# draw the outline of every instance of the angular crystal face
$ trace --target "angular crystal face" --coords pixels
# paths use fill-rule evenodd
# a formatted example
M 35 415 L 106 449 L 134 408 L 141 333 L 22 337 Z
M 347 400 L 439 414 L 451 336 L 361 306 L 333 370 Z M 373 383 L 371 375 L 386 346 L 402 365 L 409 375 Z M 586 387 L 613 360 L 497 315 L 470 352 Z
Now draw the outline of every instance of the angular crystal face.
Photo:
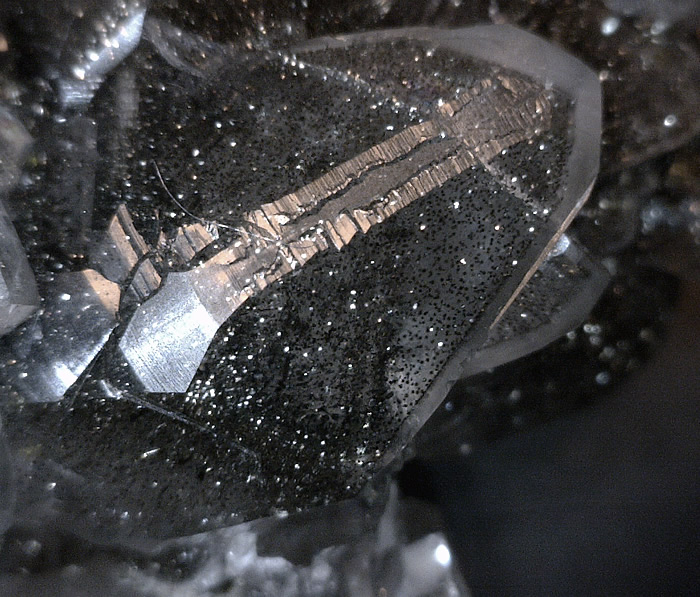
M 18 238 L 0 197 L 0 336 L 7 334 L 28 318 L 38 307 L 39 299 L 33 274 L 27 261 L 24 250 Z
M 0 104 L 0 336 L 9 332 L 24 321 L 37 309 L 39 302 L 34 277 L 26 258 L 24 250 L 18 238 L 4 203 L 5 194 L 16 182 L 19 177 L 20 169 L 32 140 L 29 134 L 19 120 L 7 109 Z
M 114 513 L 139 511 L 138 532 L 172 536 L 210 526 L 267 514 L 273 508 L 296 509 L 354 494 L 370 476 L 398 454 L 460 376 L 534 349 L 538 342 L 511 342 L 547 325 L 549 308 L 566 313 L 547 333 L 565 332 L 576 316 L 566 310 L 567 296 L 599 290 L 602 277 L 593 265 L 565 250 L 571 285 L 560 284 L 561 266 L 547 257 L 588 194 L 597 173 L 600 135 L 600 91 L 597 77 L 582 64 L 538 38 L 504 25 L 459 30 L 409 29 L 316 40 L 282 52 L 239 53 L 199 41 L 151 23 L 144 25 L 149 39 L 115 72 L 94 102 L 98 127 L 114 132 L 109 163 L 96 186 L 108 193 L 99 204 L 105 234 L 89 254 L 92 284 L 75 303 L 75 314 L 117 304 L 118 314 L 101 318 L 84 345 L 83 374 L 62 400 L 41 410 L 7 406 L 11 444 L 19 456 L 27 446 L 51 444 L 57 430 L 71 428 L 32 477 L 61 476 L 71 494 L 90 504 L 99 526 L 133 532 L 135 522 Z M 3 369 L 19 400 L 57 400 L 57 393 L 39 396 L 46 366 L 25 370 L 28 360 Z M 72 356 L 55 349 L 54 370 Z M 522 293 L 537 270 L 537 291 Z M 98 454 L 88 462 L 82 457 L 88 445 Z M 66 501 L 71 518 L 86 516 Z M 527 311 L 533 325 L 514 324 Z M 51 329 L 50 311 L 40 326 Z
M 138 309 L 119 344 L 123 354 L 147 392 L 184 392 L 190 384 L 219 326 L 251 299 L 315 258 L 316 263 L 330 249 L 342 250 L 360 233 L 365 235 L 417 202 L 472 168 L 480 166 L 499 175 L 493 160 L 519 143 L 530 141 L 551 127 L 552 107 L 550 95 L 543 87 L 513 75 L 498 74 L 484 78 L 452 100 L 438 102 L 426 118 L 336 166 L 298 190 L 243 214 L 230 245 L 190 272 L 171 274 L 162 292 Z M 376 271 L 378 278 L 387 278 L 387 272 Z M 386 242 L 385 248 L 392 251 L 392 243 Z

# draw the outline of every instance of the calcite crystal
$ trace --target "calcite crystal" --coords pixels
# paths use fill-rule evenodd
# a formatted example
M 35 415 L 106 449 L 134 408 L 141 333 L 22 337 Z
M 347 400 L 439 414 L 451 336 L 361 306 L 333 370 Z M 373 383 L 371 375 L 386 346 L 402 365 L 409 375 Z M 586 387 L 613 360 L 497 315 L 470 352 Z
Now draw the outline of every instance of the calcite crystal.
M 24 250 L 17 236 L 11 221 L 0 197 L 0 336 L 11 331 L 24 321 L 38 308 L 39 302 L 34 276 L 27 261 Z

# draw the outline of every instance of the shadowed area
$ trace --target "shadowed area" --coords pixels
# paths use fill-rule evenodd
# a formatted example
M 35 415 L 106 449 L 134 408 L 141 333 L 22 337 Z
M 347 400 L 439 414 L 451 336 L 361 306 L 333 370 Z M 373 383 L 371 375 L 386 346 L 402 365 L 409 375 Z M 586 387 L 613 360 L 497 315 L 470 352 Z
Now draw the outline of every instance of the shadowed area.
M 475 595 L 692 595 L 700 584 L 700 574 L 696 565 L 700 558 L 700 445 L 697 440 L 700 415 L 698 360 L 700 348 L 696 333 L 700 322 L 700 282 L 696 273 L 683 281 L 678 312 L 671 325 L 662 351 L 641 371 L 627 380 L 603 403 L 559 421 L 485 445 L 466 459 L 455 456 L 426 468 L 418 462 L 403 476 L 416 478 L 419 471 L 430 479 L 430 488 L 423 492 L 437 494 L 468 582 Z

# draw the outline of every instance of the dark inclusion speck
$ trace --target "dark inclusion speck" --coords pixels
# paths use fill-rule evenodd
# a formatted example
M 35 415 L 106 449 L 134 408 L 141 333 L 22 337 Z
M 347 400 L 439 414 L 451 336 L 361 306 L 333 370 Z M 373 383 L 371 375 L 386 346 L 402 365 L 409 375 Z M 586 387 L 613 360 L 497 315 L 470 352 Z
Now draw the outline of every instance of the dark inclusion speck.
M 143 392 L 138 372 L 126 366 L 119 344 L 135 308 L 124 304 L 116 330 L 89 371 L 62 402 L 44 407 L 6 407 L 12 445 L 51 445 L 51 456 L 35 468 L 35 479 L 64 479 L 57 489 L 91 504 L 83 512 L 65 497 L 70 516 L 95 520 L 103 529 L 116 528 L 156 535 L 180 534 L 267 514 L 273 509 L 290 510 L 354 495 L 372 474 L 395 457 L 432 412 L 507 309 L 523 281 L 532 275 L 588 192 L 597 172 L 600 119 L 599 88 L 595 75 L 573 59 L 533 37 L 509 27 L 480 27 L 458 31 L 412 30 L 313 42 L 289 52 L 228 57 L 235 63 L 215 75 L 184 69 L 146 43 L 119 68 L 94 104 L 106 127 L 121 123 L 109 145 L 117 165 L 101 173 L 103 225 L 123 198 L 139 232 L 156 248 L 160 231 L 171 236 L 195 214 L 223 225 L 220 239 L 187 266 L 171 261 L 164 249 L 156 262 L 162 279 L 210 258 L 237 238 L 237 229 L 253 210 L 294 192 L 355 156 L 415 125 L 430 122 L 437 110 L 491 80 L 506 90 L 513 80 L 538 88 L 552 113 L 544 125 L 488 155 L 487 140 L 468 147 L 489 156 L 454 174 L 336 249 L 332 244 L 299 267 L 252 294 L 219 329 L 186 394 Z M 129 96 L 133 121 L 113 112 L 112 98 Z M 514 120 L 490 131 L 493 139 L 507 139 L 519 126 Z M 483 100 L 484 124 L 505 109 Z M 158 164 L 165 183 L 188 211 L 171 201 L 152 164 Z M 541 70 L 543 53 L 550 70 Z

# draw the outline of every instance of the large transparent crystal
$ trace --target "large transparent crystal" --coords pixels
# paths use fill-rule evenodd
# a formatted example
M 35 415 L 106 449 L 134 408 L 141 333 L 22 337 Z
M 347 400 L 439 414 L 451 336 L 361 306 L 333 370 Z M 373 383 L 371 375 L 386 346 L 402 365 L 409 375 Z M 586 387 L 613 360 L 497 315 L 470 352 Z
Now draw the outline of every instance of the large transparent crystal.
M 39 301 L 34 278 L 26 258 L 24 250 L 17 236 L 13 226 L 0 198 L 0 336 L 9 332 L 23 322 L 37 309 Z
M 18 474 L 18 518 L 31 517 L 37 503 L 51 502 L 50 512 L 84 531 L 115 540 L 124 535 L 178 536 L 265 515 L 276 509 L 295 510 L 352 496 L 378 471 L 396 457 L 460 377 L 521 355 L 562 334 L 586 313 L 606 278 L 575 242 L 557 241 L 589 193 L 597 172 L 600 132 L 600 89 L 596 75 L 570 56 L 532 35 L 504 25 L 453 30 L 409 29 L 316 40 L 281 50 L 240 53 L 150 19 L 144 27 L 148 38 L 113 74 L 94 99 L 92 112 L 109 159 L 97 170 L 96 189 L 102 189 L 88 269 L 63 274 L 94 282 L 76 296 L 63 288 L 30 336 L 14 337 L 2 373 L 11 390 L 5 407 L 9 442 Z M 17 358 L 16 350 L 39 343 L 35 358 Z M 47 377 L 51 371 L 68 371 L 63 385 Z M 39 410 L 30 401 L 59 400 Z

